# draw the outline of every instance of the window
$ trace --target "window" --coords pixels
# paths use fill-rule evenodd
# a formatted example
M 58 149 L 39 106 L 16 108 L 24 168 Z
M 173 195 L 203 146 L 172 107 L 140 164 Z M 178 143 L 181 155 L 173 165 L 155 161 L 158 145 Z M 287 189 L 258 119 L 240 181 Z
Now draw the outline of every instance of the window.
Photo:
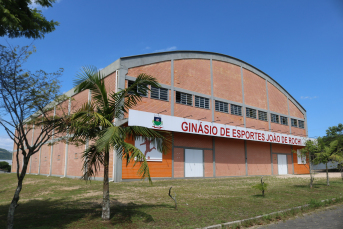
M 271 114 L 271 122 L 278 123 L 279 123 L 279 116 L 275 114 Z
M 176 91 L 176 103 L 178 103 L 192 106 L 192 96 L 191 94 L 183 93 Z
M 228 113 L 228 103 L 217 101 L 215 101 L 215 109 L 216 111 Z
M 302 155 L 301 154 L 300 149 L 297 149 L 297 159 L 298 157 L 297 163 L 300 164 L 306 164 L 306 156 Z
M 135 90 L 139 93 L 138 94 L 142 96 L 147 97 L 147 90 L 143 88 L 137 88 L 137 86 Z M 128 87 L 131 87 L 134 83 L 134 81 L 128 80 Z M 133 94 L 133 92 L 129 92 L 129 94 Z M 143 93 L 144 92 L 146 93 Z
M 268 121 L 267 116 L 267 112 L 262 111 L 258 111 L 259 120 L 266 121 Z
M 304 129 L 304 121 L 298 120 L 299 128 L 300 128 Z
M 195 107 L 203 108 L 208 109 L 209 109 L 209 99 L 207 98 L 196 96 L 195 97 Z
M 255 109 L 247 108 L 246 109 L 246 117 L 252 118 L 256 119 L 256 110 Z
M 159 88 L 151 86 L 151 98 L 167 101 L 168 101 L 168 89 L 163 88 Z
M 243 107 L 240 106 L 231 104 L 231 114 L 242 116 L 242 109 L 241 108 Z
M 297 127 L 297 120 L 295 119 L 291 119 L 291 126 L 296 127 Z
M 288 125 L 288 118 L 283 116 L 280 116 L 281 124 L 284 125 Z

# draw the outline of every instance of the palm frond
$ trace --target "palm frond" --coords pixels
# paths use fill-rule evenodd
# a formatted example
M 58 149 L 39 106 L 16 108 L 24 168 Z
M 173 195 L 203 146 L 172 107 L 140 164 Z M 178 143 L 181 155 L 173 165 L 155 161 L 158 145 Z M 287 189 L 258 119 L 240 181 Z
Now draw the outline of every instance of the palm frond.
M 84 153 L 82 157 L 83 161 L 83 174 L 82 179 L 89 180 L 92 178 L 90 177 L 95 177 L 98 172 L 100 171 L 101 165 L 104 165 L 104 156 L 103 152 L 98 152 L 95 145 L 91 145 L 88 149 L 84 151 Z
M 91 90 L 93 100 L 97 103 L 98 107 L 100 107 L 104 110 L 107 106 L 108 108 L 108 103 L 107 92 L 105 87 L 104 80 L 103 81 L 104 76 L 100 74 L 100 73 L 96 67 L 92 66 L 84 66 L 81 70 L 77 75 L 77 79 L 74 81 L 75 87 L 75 93 L 79 93 L 80 92 L 88 89 Z
M 172 137 L 171 133 L 166 131 L 158 131 L 144 127 L 136 126 L 127 126 L 121 128 L 122 132 L 122 136 L 123 135 L 125 139 L 135 139 L 135 140 L 141 137 L 143 137 L 149 139 L 153 145 L 154 146 L 156 146 L 158 150 L 164 154 L 168 153 L 171 149 Z
M 113 92 L 109 94 L 110 99 L 109 100 L 109 105 L 110 107 L 114 107 L 115 112 L 114 117 L 119 118 L 130 109 L 136 105 L 142 100 L 142 95 L 146 95 L 150 90 L 149 86 L 157 87 L 161 87 L 160 86 L 155 78 L 149 75 L 143 73 L 139 75 L 131 86 L 118 92 L 117 93 Z
M 145 155 L 137 148 L 131 144 L 129 143 L 123 142 L 121 145 L 117 145 L 116 149 L 118 154 L 123 158 L 126 159 L 126 165 L 127 165 L 132 161 L 134 161 L 133 167 L 134 166 L 138 163 L 140 164 L 140 168 L 138 169 L 138 173 L 141 178 L 141 179 L 148 178 L 150 184 L 152 183 L 148 163 L 147 163 Z

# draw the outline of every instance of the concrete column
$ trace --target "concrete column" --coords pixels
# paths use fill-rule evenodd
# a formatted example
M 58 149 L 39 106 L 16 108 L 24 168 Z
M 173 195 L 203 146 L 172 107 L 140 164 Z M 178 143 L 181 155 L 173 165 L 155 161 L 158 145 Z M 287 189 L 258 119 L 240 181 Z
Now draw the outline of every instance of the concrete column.
M 291 123 L 290 111 L 289 104 L 289 99 L 287 96 L 287 100 L 288 112 L 288 120 L 289 118 L 288 122 L 289 120 L 288 126 L 289 124 L 289 128 L 290 134 L 292 134 Z
M 68 158 L 68 147 L 69 143 L 68 142 L 68 138 L 66 141 L 65 156 L 65 161 L 64 176 L 62 177 L 66 177 L 67 175 Z M 68 115 L 70 115 L 71 109 L 71 98 L 69 98 L 68 111 Z M 66 134 L 67 136 L 65 137 L 68 137 L 68 133 L 69 135 L 68 130 Z
M 244 94 L 244 85 L 243 70 L 242 65 L 240 66 L 241 70 L 241 75 L 242 91 L 242 105 L 243 103 L 242 110 L 242 114 L 244 122 L 244 126 L 246 129 L 246 113 L 245 115 L 246 111 L 245 101 Z
M 33 125 L 32 130 L 32 134 L 31 145 L 32 147 L 33 143 L 34 139 L 33 140 L 34 136 L 34 129 L 35 125 Z M 30 159 L 29 171 L 29 175 L 31 172 L 31 164 L 32 160 Z
M 244 144 L 245 154 L 245 160 L 246 172 L 247 177 L 248 175 L 248 169 L 247 154 L 247 142 L 248 141 L 244 140 Z
M 271 131 L 271 120 L 270 120 L 271 118 L 269 105 L 269 101 L 268 86 L 268 82 L 266 78 L 266 86 L 267 100 L 267 107 L 268 111 L 267 116 L 269 128 L 269 131 Z
M 171 59 L 171 91 L 170 89 L 171 97 L 171 116 L 174 116 L 174 59 Z
M 52 133 L 52 141 L 51 139 L 52 143 L 51 148 L 50 163 L 50 168 L 48 177 L 49 176 L 51 176 L 52 172 L 53 155 L 53 148 L 54 136 L 54 132 L 55 132 L 53 128 Z M 54 108 L 54 115 L 53 119 L 55 118 L 56 112 L 56 105 Z
M 213 164 L 213 177 L 216 177 L 216 170 L 215 155 L 215 138 L 213 135 L 212 140 L 212 150 Z
M 213 76 L 213 72 L 212 57 L 210 60 L 210 65 L 211 81 L 211 103 L 212 107 L 211 105 L 212 122 L 216 121 L 215 120 L 214 115 L 215 104 L 214 106 L 214 85 Z

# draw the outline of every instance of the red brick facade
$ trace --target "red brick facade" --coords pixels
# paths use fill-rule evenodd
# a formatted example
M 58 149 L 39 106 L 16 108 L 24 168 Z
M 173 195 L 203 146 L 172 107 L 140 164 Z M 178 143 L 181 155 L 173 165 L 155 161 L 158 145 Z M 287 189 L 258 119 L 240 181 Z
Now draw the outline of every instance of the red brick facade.
M 128 80 L 132 80 L 142 73 L 154 76 L 162 86 L 168 88 L 168 101 L 151 98 L 150 91 L 134 109 L 136 110 L 167 115 L 248 128 L 300 136 L 306 136 L 306 111 L 279 85 L 271 78 L 259 70 L 239 60 L 219 54 L 199 53 L 195 52 L 185 53 L 176 51 L 164 54 L 151 54 L 120 59 L 118 67 L 107 67 L 104 82 L 108 93 L 117 91 L 127 86 Z M 286 145 L 199 135 L 178 133 L 173 132 L 173 148 L 162 158 L 162 162 L 148 162 L 152 177 L 185 178 L 185 148 L 203 150 L 203 177 L 216 177 L 258 175 L 275 175 L 279 174 L 277 155 L 286 155 L 288 173 L 304 173 L 305 171 L 302 167 L 297 165 L 290 145 Z M 81 177 L 83 163 L 81 155 L 86 146 L 77 146 L 60 142 L 51 146 L 45 145 L 31 158 L 29 174 L 47 174 L 59 176 Z M 111 154 L 110 159 L 110 176 L 119 181 L 123 179 L 139 179 L 138 171 L 139 165 L 132 167 L 132 163 L 126 165 L 126 161 L 114 160 L 115 155 Z M 70 101 L 68 100 L 56 107 L 56 116 L 62 115 L 70 107 L 71 114 L 76 111 L 89 100 L 91 94 L 88 90 L 72 95 Z M 176 98 L 176 91 L 191 94 L 193 102 L 191 106 L 177 103 Z M 210 109 L 195 107 L 195 95 L 208 99 Z M 288 125 L 270 122 L 270 114 L 287 117 Z M 217 100 L 228 104 L 228 112 L 217 111 L 214 106 Z M 291 127 L 291 118 L 305 121 L 305 128 Z M 242 110 L 242 115 L 233 115 L 230 108 L 232 104 L 240 106 Z M 256 109 L 256 118 L 246 117 L 245 107 Z M 258 111 L 268 112 L 268 121 L 259 120 Z M 34 128 L 33 139 L 37 139 L 41 128 Z M 15 158 L 14 157 L 12 171 L 14 172 L 16 168 Z M 102 169 L 97 177 L 102 177 Z M 66 135 L 60 134 L 55 139 Z M 134 144 L 132 139 L 127 142 Z M 113 173 L 115 169 L 118 178 Z M 124 118 L 128 118 L 127 114 Z

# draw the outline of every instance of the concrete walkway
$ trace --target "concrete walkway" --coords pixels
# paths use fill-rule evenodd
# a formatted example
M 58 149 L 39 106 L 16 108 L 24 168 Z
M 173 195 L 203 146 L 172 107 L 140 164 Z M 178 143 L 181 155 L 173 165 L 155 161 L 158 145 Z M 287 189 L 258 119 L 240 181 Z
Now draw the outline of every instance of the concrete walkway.
M 319 210 L 313 213 L 307 214 L 303 216 L 300 216 L 296 218 L 288 220 L 284 222 L 279 222 L 279 223 L 262 226 L 252 227 L 258 229 L 287 229 L 291 228 L 292 229 L 324 229 L 328 228 L 333 229 L 343 229 L 343 204 L 332 207 L 330 207 L 324 210 Z
M 279 175 L 275 177 L 280 178 L 308 178 L 309 180 L 310 176 L 309 174 L 295 175 L 290 174 L 288 175 Z M 329 172 L 329 178 L 342 178 L 342 176 L 341 172 Z M 315 172 L 314 178 L 326 178 L 326 172 Z

